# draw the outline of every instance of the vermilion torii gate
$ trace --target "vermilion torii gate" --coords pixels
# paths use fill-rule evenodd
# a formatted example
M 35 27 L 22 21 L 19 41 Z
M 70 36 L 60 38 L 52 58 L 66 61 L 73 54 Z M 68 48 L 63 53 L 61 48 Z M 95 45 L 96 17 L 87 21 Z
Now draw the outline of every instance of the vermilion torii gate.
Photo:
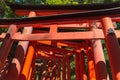
M 11 19 L 0 19 L 0 28 L 8 28 L 7 33 L 3 33 L 0 35 L 0 39 L 2 42 L 0 49 L 0 76 L 1 80 L 39 80 L 71 80 L 71 66 L 70 64 L 72 60 L 71 58 L 75 58 L 75 66 L 76 80 L 110 80 L 107 70 L 103 51 L 101 41 L 104 38 L 108 54 L 111 70 L 113 80 L 120 80 L 120 63 L 119 65 L 120 57 L 120 52 L 118 40 L 120 38 L 120 34 L 119 30 L 116 30 L 115 22 L 119 22 L 120 20 L 119 16 L 120 12 L 120 6 L 119 2 L 104 4 L 70 5 L 29 5 L 15 4 L 7 2 L 8 7 L 9 5 L 16 15 L 21 16 L 28 16 L 27 18 Z M 14 51 L 14 55 L 12 59 L 7 58 L 9 54 L 14 41 L 19 43 Z M 41 74 L 41 78 L 38 78 L 36 74 L 36 68 L 40 66 Z M 42 60 L 42 64 L 37 64 L 36 59 Z M 87 61 L 87 65 L 86 63 L 85 59 Z M 86 67 L 88 69 L 86 72 Z

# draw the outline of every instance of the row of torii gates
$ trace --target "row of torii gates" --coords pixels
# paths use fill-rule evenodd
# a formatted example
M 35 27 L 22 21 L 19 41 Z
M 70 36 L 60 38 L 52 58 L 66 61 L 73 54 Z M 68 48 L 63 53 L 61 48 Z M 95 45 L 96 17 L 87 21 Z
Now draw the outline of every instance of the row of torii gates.
M 0 39 L 2 42 L 0 49 L 0 80 L 37 80 L 36 69 L 38 66 L 43 65 L 43 67 L 39 69 L 42 70 L 41 75 L 41 79 L 38 80 L 71 80 L 71 56 L 75 55 L 75 68 L 76 80 L 111 80 L 108 74 L 105 60 L 102 46 L 101 39 L 104 39 L 107 50 L 107 52 L 109 59 L 111 69 L 111 73 L 113 80 L 120 80 L 120 50 L 118 40 L 120 37 L 120 31 L 115 29 L 117 28 L 116 23 L 120 21 L 120 2 L 111 3 L 105 4 L 97 4 L 75 5 L 27 5 L 17 4 L 6 2 L 7 5 L 13 10 L 16 15 L 21 16 L 25 16 L 22 18 L 18 18 L 0 19 L 0 28 L 8 28 L 7 33 L 3 33 L 0 35 Z M 10 53 L 11 48 L 15 42 L 19 42 L 13 51 L 14 55 L 12 59 L 9 59 L 8 56 Z M 37 59 L 43 60 L 42 64 L 36 64 Z M 87 58 L 87 66 L 85 61 Z M 86 72 L 86 67 L 88 69 Z

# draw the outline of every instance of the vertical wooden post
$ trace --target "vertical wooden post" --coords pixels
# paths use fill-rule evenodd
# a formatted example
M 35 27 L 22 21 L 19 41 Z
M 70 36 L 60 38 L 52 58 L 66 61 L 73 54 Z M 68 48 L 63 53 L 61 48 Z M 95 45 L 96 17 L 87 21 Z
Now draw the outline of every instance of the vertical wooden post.
M 28 80 L 35 80 L 36 78 L 35 71 L 36 73 L 36 65 L 35 67 L 36 58 L 35 51 L 34 54 L 31 66 L 29 71 Z M 34 45 L 33 44 L 33 46 L 34 46 Z
M 95 68 L 93 56 L 92 54 L 93 52 L 91 47 L 88 47 L 87 53 L 88 63 L 88 68 L 89 76 L 89 80 L 96 80 Z
M 52 24 L 54 25 L 50 25 L 50 33 L 57 33 L 57 24 Z
M 52 72 L 52 79 L 50 80 L 56 80 L 56 61 L 53 61 Z
M 102 47 L 101 40 L 93 40 L 92 43 L 94 56 L 95 64 L 95 65 L 96 79 L 99 80 L 109 80 L 109 76 L 107 72 L 106 65 L 106 64 L 103 51 Z
M 11 47 L 13 43 L 12 37 L 17 31 L 17 26 L 15 25 L 10 25 L 10 26 L 4 39 L 0 49 L 0 71 L 1 71 L 5 64 L 5 62 L 10 51 Z
M 120 59 L 120 50 L 118 41 L 115 34 L 113 25 L 112 21 L 110 17 L 106 17 L 102 19 L 103 30 L 105 37 L 106 45 L 108 53 L 108 55 L 110 62 L 111 69 L 113 78 L 113 80 L 120 80 L 120 63 L 119 65 Z
M 45 80 L 46 78 L 46 70 L 47 60 L 44 59 L 43 63 L 44 65 L 42 75 L 42 80 Z
M 79 61 L 79 54 L 75 54 L 75 64 L 76 76 L 76 80 L 80 80 L 80 74 Z
M 87 76 L 85 66 L 86 68 L 84 59 L 84 55 L 83 51 L 81 51 L 79 57 L 80 58 L 79 62 L 80 66 L 79 64 L 80 72 L 80 80 L 87 80 Z
M 50 80 L 50 76 L 51 66 L 51 60 L 49 60 L 48 63 L 47 75 L 47 80 Z
M 27 52 L 25 60 L 22 71 L 20 76 L 20 80 L 27 80 L 28 78 L 29 73 L 31 66 L 34 55 L 34 42 L 32 45 L 31 43 L 28 49 L 28 52 Z
M 18 46 L 15 52 L 15 57 L 13 59 L 8 71 L 8 73 L 5 78 L 7 79 L 5 80 L 17 80 L 19 77 L 21 69 L 24 59 L 24 57 L 26 53 L 28 47 L 29 41 L 20 41 L 18 44 Z M 33 29 L 31 28 L 33 27 L 27 27 L 23 29 L 23 34 L 31 34 Z M 29 17 L 33 17 L 37 15 L 36 14 L 34 11 L 32 11 L 29 13 Z
M 27 80 L 31 80 L 31 78 L 33 74 L 32 75 L 33 70 L 31 66 L 29 73 L 28 78 Z
M 66 58 L 64 54 L 63 53 L 62 65 L 62 80 L 66 80 L 66 59 L 64 58 Z
M 71 60 L 70 62 L 70 58 L 71 57 L 67 58 L 67 80 L 71 80 L 71 68 L 70 64 Z
M 57 80 L 61 80 L 60 76 L 61 74 L 61 61 L 62 60 L 58 59 L 58 72 L 57 76 L 58 74 Z

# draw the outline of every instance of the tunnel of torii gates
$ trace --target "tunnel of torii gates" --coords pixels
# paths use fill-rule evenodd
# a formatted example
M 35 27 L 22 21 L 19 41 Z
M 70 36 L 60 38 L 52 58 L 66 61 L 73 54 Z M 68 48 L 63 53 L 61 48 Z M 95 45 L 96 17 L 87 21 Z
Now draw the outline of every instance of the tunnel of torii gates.
M 120 2 L 110 3 L 105 4 L 101 4 L 69 5 L 25 5 L 7 2 L 6 3 L 13 11 L 17 16 L 25 16 L 22 18 L 18 18 L 0 19 L 0 27 L 9 29 L 6 33 L 1 32 L 0 36 L 0 40 L 2 43 L 0 49 L 0 80 L 71 80 L 71 62 L 75 61 L 75 80 L 111 80 L 110 76 L 114 80 L 120 80 L 120 51 L 119 46 L 118 39 L 120 39 L 120 32 L 116 23 L 120 21 Z M 104 40 L 107 51 L 108 56 L 111 70 L 111 75 L 109 75 L 107 69 L 102 46 L 101 40 Z M 38 77 L 37 73 L 42 75 Z M 38 68 L 39 72 L 36 72 L 37 70 Z M 14 48 L 12 48 L 13 46 L 14 44 Z

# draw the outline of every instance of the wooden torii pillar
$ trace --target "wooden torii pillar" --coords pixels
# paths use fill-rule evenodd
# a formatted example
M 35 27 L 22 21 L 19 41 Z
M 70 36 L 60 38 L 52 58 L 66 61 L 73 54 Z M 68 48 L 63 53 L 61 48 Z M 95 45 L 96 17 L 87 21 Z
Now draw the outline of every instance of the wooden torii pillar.
M 62 80 L 66 80 L 66 58 L 65 54 L 63 54 L 62 65 Z
M 88 62 L 88 72 L 89 78 L 87 79 L 92 80 L 96 80 L 96 78 L 95 67 L 93 55 L 93 51 L 91 46 L 88 46 L 86 53 Z
M 58 59 L 58 66 L 57 64 L 58 68 L 58 72 L 57 70 L 58 73 L 57 76 L 57 80 L 61 80 L 61 61 L 62 60 Z
M 28 80 L 30 69 L 32 65 L 32 61 L 34 61 L 33 58 L 34 60 L 35 52 L 35 48 L 34 50 L 35 46 L 34 48 L 34 43 L 31 43 L 29 46 L 28 51 L 26 55 L 25 61 L 24 62 L 23 67 L 21 71 L 21 74 L 19 80 Z
M 50 76 L 51 68 L 52 61 L 50 60 L 49 59 L 48 64 L 47 74 L 47 78 L 45 79 L 50 80 Z
M 88 66 L 85 66 L 85 55 L 84 51 L 81 51 L 79 55 L 79 60 L 80 58 L 79 63 L 80 67 L 79 65 L 80 71 L 80 80 L 87 80 L 86 67 Z
M 18 46 L 15 53 L 16 53 L 14 58 L 13 59 L 8 71 L 8 73 L 5 78 L 6 78 L 6 80 L 9 80 L 7 79 L 11 80 L 17 80 L 19 77 L 20 73 L 23 63 L 26 52 L 28 47 L 29 41 L 21 41 L 23 42 L 19 42 L 18 45 Z M 27 27 L 23 29 L 23 34 L 31 34 L 33 29 L 31 28 L 33 27 Z M 29 17 L 33 17 L 36 16 L 36 13 L 32 11 L 29 13 Z
M 5 62 L 9 53 L 12 46 L 13 42 L 12 38 L 17 31 L 18 29 L 16 25 L 10 25 L 10 26 L 4 39 L 1 46 L 0 51 L 0 73 L 5 64 Z
M 102 47 L 101 40 L 97 39 L 99 40 L 92 40 L 93 53 L 94 55 L 95 65 L 96 79 L 99 80 L 105 80 L 103 79 L 108 80 L 109 80 L 109 76 L 107 72 L 106 64 L 103 51 Z
M 79 62 L 79 54 L 75 54 L 75 70 L 76 76 L 76 80 L 80 80 L 80 75 Z
M 67 69 L 67 80 L 71 80 L 71 66 L 70 65 L 71 61 L 69 56 L 67 59 L 66 65 Z
M 105 57 L 104 59 L 104 54 L 101 41 L 100 39 L 93 39 L 91 42 L 92 47 L 93 51 L 93 54 L 95 65 L 96 78 L 97 80 L 101 80 L 106 79 L 104 80 L 109 80 L 109 76 L 107 71 Z M 91 30 L 94 31 L 97 29 L 98 29 L 97 23 L 94 24 L 90 26 L 92 27 Z
M 52 73 L 51 80 L 56 80 L 56 69 L 57 71 L 56 67 L 57 68 L 56 64 L 56 60 L 55 59 L 52 63 Z
M 120 59 L 120 49 L 118 41 L 116 37 L 115 30 L 113 24 L 113 23 L 110 17 L 105 17 L 103 18 L 102 19 L 103 31 L 105 36 L 105 40 L 108 53 L 109 60 L 111 68 L 113 79 L 114 80 L 120 80 L 120 63 L 119 65 Z
M 84 57 L 83 48 L 80 48 L 80 50 L 79 55 L 77 52 L 75 55 L 75 61 L 76 69 L 75 67 L 76 71 L 76 80 L 87 80 L 86 70 L 84 69 L 86 68 L 85 65 L 84 59 L 85 61 Z

